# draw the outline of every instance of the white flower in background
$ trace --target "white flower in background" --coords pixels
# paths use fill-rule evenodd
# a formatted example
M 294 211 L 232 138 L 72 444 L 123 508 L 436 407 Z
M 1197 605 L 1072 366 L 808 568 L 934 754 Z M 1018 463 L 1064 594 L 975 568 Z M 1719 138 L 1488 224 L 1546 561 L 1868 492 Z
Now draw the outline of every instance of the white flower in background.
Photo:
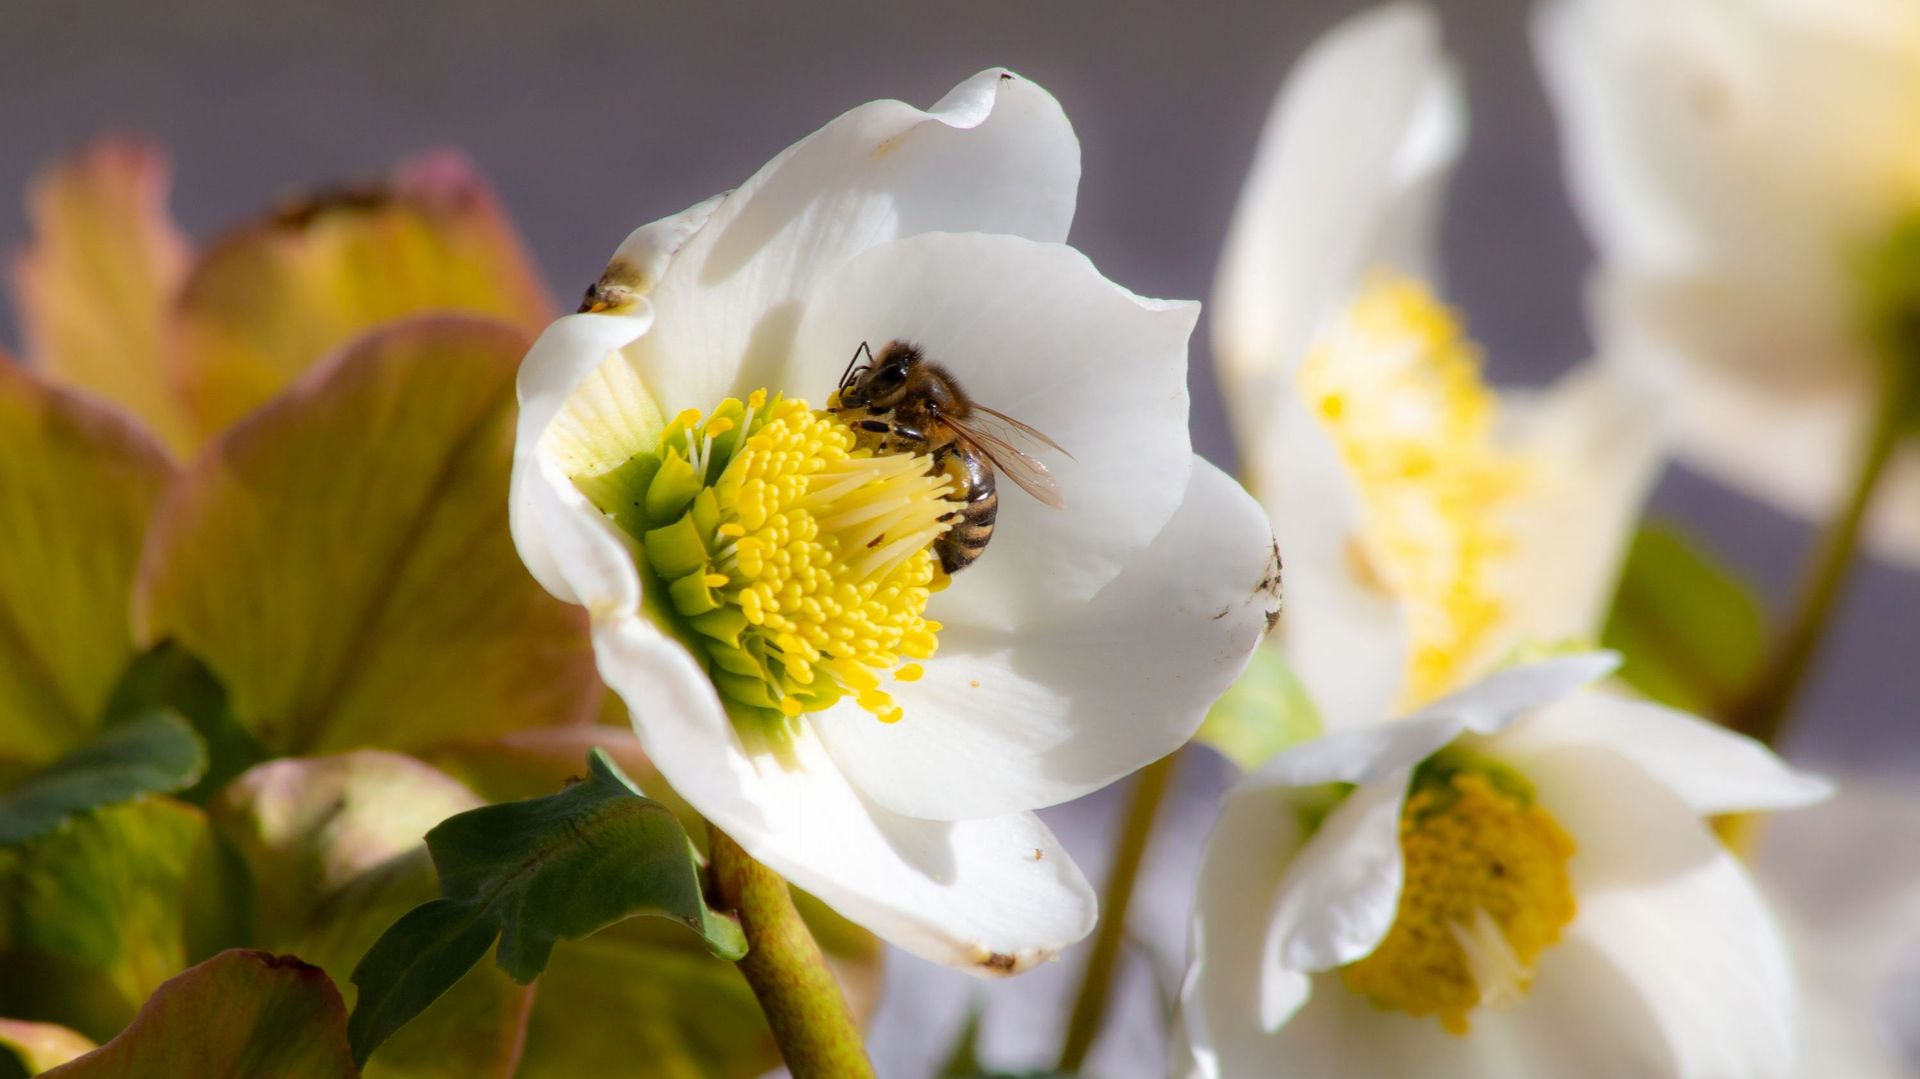
M 1246 475 L 1271 515 L 1288 570 L 1286 607 L 1276 641 L 1330 731 L 1432 699 L 1509 657 L 1520 644 L 1594 638 L 1640 505 L 1659 461 L 1654 426 L 1633 394 L 1597 370 L 1580 370 L 1544 394 L 1494 393 L 1483 381 L 1478 354 L 1454 317 L 1420 282 L 1431 279 L 1434 227 L 1441 189 L 1464 138 L 1464 106 L 1430 9 L 1397 3 L 1352 18 L 1309 49 L 1277 97 L 1236 213 L 1216 286 L 1213 340 Z
M 739 189 L 632 234 L 577 314 L 555 322 L 524 364 L 512 510 L 515 539 L 528 566 L 552 593 L 590 609 L 600 672 L 627 703 L 647 752 L 674 789 L 757 859 L 904 949 L 986 974 L 1023 969 L 1090 930 L 1096 903 L 1082 874 L 1032 810 L 1081 796 L 1179 747 L 1242 666 L 1277 602 L 1271 538 L 1260 509 L 1229 479 L 1191 453 L 1185 356 L 1198 305 L 1140 298 L 1106 280 L 1065 241 L 1077 194 L 1079 146 L 1056 101 L 1032 83 L 992 70 L 963 83 L 929 112 L 888 100 L 858 107 L 782 153 Z M 952 525 L 956 488 L 918 455 L 869 453 L 825 407 L 858 345 L 910 341 L 956 374 L 974 400 L 1039 428 L 1073 456 L 1034 447 L 1057 481 L 1064 508 L 1050 509 L 1000 475 L 998 525 L 983 556 L 948 579 L 929 545 Z
M 1765 822 L 1752 861 L 1755 875 L 1779 911 L 1800 973 L 1804 1075 L 1863 1079 L 1912 1079 L 1920 1074 L 1920 795 L 1916 795 L 1916 776 L 1908 773 L 1841 774 L 1835 797 L 1822 806 Z
M 1709 814 L 1802 806 L 1825 795 L 1825 783 L 1793 772 L 1757 743 L 1661 707 L 1579 687 L 1610 671 L 1615 658 L 1603 652 L 1506 669 L 1396 722 L 1336 733 L 1279 755 L 1231 792 L 1203 862 L 1182 1020 L 1197 1076 L 1696 1076 L 1717 1079 L 1791 1074 L 1795 1055 L 1793 989 L 1783 937 L 1742 865 L 1701 819 Z
M 1678 452 L 1704 472 L 1805 516 L 1825 516 L 1836 507 L 1853 476 L 1876 405 L 1879 375 L 1861 288 L 1864 260 L 1920 219 L 1920 7 L 1909 0 L 1763 0 L 1677 4 L 1656 0 L 1560 0 L 1541 9 L 1537 48 L 1563 129 L 1570 186 L 1601 257 L 1592 303 L 1602 355 L 1655 385 L 1670 405 Z M 1871 543 L 1910 564 L 1920 563 L 1920 452 L 1909 446 L 1896 453 L 1867 526 Z

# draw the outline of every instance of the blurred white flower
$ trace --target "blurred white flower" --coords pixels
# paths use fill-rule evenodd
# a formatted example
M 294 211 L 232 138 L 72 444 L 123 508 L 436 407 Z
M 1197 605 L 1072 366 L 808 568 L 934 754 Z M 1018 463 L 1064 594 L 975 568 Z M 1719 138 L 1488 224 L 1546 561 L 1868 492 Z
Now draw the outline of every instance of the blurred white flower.
M 1274 104 L 1230 232 L 1216 287 L 1213 340 L 1246 476 L 1270 514 L 1288 569 L 1286 610 L 1276 639 L 1330 731 L 1432 699 L 1508 658 L 1521 643 L 1594 639 L 1659 453 L 1649 408 L 1600 370 L 1578 370 L 1546 393 L 1494 393 L 1483 381 L 1479 356 L 1455 318 L 1429 291 L 1439 196 L 1463 141 L 1465 112 L 1430 9 L 1404 2 L 1372 10 L 1334 29 L 1301 59 Z
M 1776 0 L 1679 4 L 1656 0 L 1557 0 L 1542 9 L 1536 27 L 1538 52 L 1563 129 L 1569 184 L 1602 259 L 1591 302 L 1602 356 L 1654 385 L 1668 404 L 1679 453 L 1707 473 L 1804 516 L 1825 517 L 1838 505 L 1855 473 L 1877 403 L 1879 375 L 1861 289 L 1862 261 L 1920 215 L 1920 7 L 1909 0 Z M 1870 543 L 1910 564 L 1920 563 L 1920 452 L 1909 446 L 1895 456 L 1867 525 Z
M 1792 948 L 1801 988 L 1804 1074 L 1859 1079 L 1912 1079 L 1920 1074 L 1920 799 L 1914 775 L 1839 774 L 1835 798 L 1808 811 L 1766 820 L 1752 862 L 1756 876 L 1779 912 Z
M 1678 712 L 1580 687 L 1612 669 L 1613 655 L 1571 656 L 1504 670 L 1396 722 L 1336 733 L 1281 754 L 1231 792 L 1203 862 L 1183 1016 L 1193 1075 L 1652 1076 L 1744 1077 L 1792 1073 L 1796 1014 L 1785 941 L 1744 868 L 1700 818 L 1714 813 L 1802 806 L 1825 795 L 1826 783 L 1793 772 L 1759 744 Z
M 1073 861 L 1031 811 L 1092 791 L 1179 747 L 1242 667 L 1276 603 L 1271 534 L 1254 501 L 1190 451 L 1185 356 L 1198 305 L 1140 298 L 1111 283 L 1065 241 L 1077 194 L 1079 144 L 1054 98 L 1013 74 L 990 70 L 962 84 L 929 112 L 888 100 L 858 107 L 782 153 L 740 188 L 631 235 L 576 315 L 554 322 L 524 362 L 512 508 L 514 535 L 525 562 L 550 592 L 590 609 L 600 672 L 628 704 L 644 747 L 672 787 L 757 859 L 902 948 L 987 975 L 1025 969 L 1091 929 L 1095 898 Z M 1065 509 L 1051 510 L 1001 477 L 998 526 L 983 557 L 948 580 L 928 545 L 949 526 L 954 503 L 923 457 L 854 450 L 854 431 L 822 411 L 859 344 L 909 340 L 956 373 L 974 399 L 1037 427 L 1074 455 L 1047 454 Z

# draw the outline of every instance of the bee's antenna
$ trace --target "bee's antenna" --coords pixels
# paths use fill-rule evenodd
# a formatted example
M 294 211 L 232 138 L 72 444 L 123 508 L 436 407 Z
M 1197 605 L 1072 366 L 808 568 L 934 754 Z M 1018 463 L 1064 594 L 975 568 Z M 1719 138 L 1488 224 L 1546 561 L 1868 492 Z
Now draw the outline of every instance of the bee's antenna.
M 863 340 L 853 354 L 837 385 L 843 389 L 847 386 L 848 381 L 861 354 L 864 350 L 870 363 L 872 362 L 872 355 L 869 343 Z

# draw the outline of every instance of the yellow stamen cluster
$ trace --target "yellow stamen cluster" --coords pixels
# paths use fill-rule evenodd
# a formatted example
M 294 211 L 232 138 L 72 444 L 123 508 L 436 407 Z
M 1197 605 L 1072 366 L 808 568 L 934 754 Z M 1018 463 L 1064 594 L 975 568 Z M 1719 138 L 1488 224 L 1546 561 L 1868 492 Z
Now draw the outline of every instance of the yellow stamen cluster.
M 829 413 L 811 411 L 803 400 L 767 399 L 763 390 L 742 402 L 726 401 L 703 424 L 697 411 L 683 414 L 668 427 L 662 461 L 645 492 L 646 518 L 655 525 L 641 536 L 644 554 L 705 651 L 714 682 L 734 710 L 789 718 L 827 708 L 848 696 L 884 722 L 898 721 L 902 711 L 882 687 L 881 674 L 911 682 L 922 670 L 906 660 L 931 657 L 940 625 L 923 616 L 930 595 L 946 582 L 930 546 L 950 525 L 953 507 L 947 478 L 929 475 L 925 456 L 874 453 L 856 447 L 854 432 Z
M 1479 357 L 1450 311 L 1415 280 L 1385 276 L 1373 280 L 1334 329 L 1323 336 L 1300 370 L 1299 389 L 1319 417 L 1356 480 L 1363 504 L 1363 531 L 1351 553 L 1366 574 L 1407 604 L 1412 647 L 1405 705 L 1422 704 L 1454 688 L 1482 653 L 1506 611 L 1493 572 L 1514 541 L 1503 513 L 1524 484 L 1525 467 L 1495 443 L 1496 398 L 1483 382 Z
M 1525 993 L 1539 955 L 1557 941 L 1577 910 L 1567 866 L 1575 848 L 1571 839 L 1516 778 L 1496 767 L 1468 767 L 1423 775 L 1404 807 L 1400 837 L 1406 873 L 1395 922 L 1381 944 L 1368 956 L 1340 969 L 1345 984 L 1380 1007 L 1420 1017 L 1436 1016 L 1447 1031 L 1465 1035 L 1471 1011 L 1482 1005 L 1497 1005 Z

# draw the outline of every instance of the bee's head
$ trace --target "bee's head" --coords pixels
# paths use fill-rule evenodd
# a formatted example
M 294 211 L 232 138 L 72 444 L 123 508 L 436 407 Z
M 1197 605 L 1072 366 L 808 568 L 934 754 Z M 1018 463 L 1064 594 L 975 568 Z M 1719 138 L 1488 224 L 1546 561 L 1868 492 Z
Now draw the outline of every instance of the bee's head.
M 888 343 L 875 354 L 863 344 L 862 349 L 855 354 L 855 361 L 864 352 L 870 358 L 867 363 L 856 365 L 851 361 L 841 380 L 838 392 L 839 405 L 843 408 L 892 407 L 901 399 L 909 388 L 914 370 L 923 360 L 919 347 L 897 340 Z

